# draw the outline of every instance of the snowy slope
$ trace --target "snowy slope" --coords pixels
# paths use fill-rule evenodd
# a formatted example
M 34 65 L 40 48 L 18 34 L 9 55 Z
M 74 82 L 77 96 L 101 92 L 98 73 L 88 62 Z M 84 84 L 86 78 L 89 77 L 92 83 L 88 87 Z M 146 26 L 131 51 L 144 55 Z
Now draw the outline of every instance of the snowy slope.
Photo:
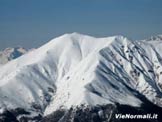
M 1 67 L 0 72 L 0 110 L 4 109 L 23 108 L 35 114 L 41 113 L 42 114 L 47 115 L 60 108 L 60 107 L 67 108 L 83 104 L 91 105 L 93 106 L 99 104 L 119 103 L 134 106 L 139 106 L 142 104 L 141 95 L 145 97 L 155 104 L 162 106 L 162 95 L 161 91 L 162 85 L 162 40 L 144 41 L 131 41 L 122 36 L 117 36 L 102 38 L 97 38 L 75 33 L 70 34 L 66 34 L 52 40 L 43 46 L 24 55 L 12 61 Z

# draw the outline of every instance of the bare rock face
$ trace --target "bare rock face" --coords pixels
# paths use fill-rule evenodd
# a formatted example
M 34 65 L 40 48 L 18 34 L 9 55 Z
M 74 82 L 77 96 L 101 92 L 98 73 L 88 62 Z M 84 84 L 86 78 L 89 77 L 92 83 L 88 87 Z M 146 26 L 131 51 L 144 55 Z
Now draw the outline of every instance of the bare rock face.
M 162 109 L 159 107 L 149 102 L 147 102 L 140 107 L 132 107 L 132 106 L 116 104 L 116 105 L 109 104 L 105 105 L 89 106 L 85 106 L 83 105 L 68 109 L 69 110 L 63 109 L 59 109 L 55 111 L 49 115 L 44 117 L 42 117 L 41 122 L 130 122 L 130 121 L 133 122 L 161 122 L 162 116 Z M 125 114 L 136 115 L 147 115 L 148 113 L 152 115 L 156 113 L 157 115 L 158 113 L 158 118 L 156 119 L 143 119 L 125 119 L 117 118 L 116 116 L 120 114 L 125 115 Z

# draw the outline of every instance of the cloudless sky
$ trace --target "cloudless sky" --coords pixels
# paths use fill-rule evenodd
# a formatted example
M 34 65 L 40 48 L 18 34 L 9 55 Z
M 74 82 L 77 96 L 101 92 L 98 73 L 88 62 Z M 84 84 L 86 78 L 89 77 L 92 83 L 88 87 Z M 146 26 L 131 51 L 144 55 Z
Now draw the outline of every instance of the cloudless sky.
M 122 35 L 126 36 L 131 39 L 141 39 L 148 38 L 153 35 L 162 34 L 162 0 L 0 0 L 0 50 L 9 47 L 14 47 L 19 45 L 23 46 L 27 48 L 38 47 L 49 41 L 51 39 L 66 33 L 77 32 L 94 36 L 99 37 L 117 35 Z

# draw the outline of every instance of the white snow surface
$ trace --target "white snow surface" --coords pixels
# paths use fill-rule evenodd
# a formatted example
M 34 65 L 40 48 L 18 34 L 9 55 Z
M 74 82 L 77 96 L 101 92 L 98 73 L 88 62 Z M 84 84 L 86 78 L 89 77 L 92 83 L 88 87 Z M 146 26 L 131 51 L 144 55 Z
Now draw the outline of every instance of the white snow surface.
M 66 34 L 52 40 L 43 46 L 28 53 L 0 67 L 0 108 L 6 108 L 11 109 L 19 107 L 29 110 L 33 110 L 33 104 L 39 105 L 45 116 L 62 107 L 68 108 L 83 104 L 91 105 L 115 103 L 125 104 L 133 106 L 140 106 L 142 102 L 137 95 L 139 94 L 143 95 L 152 102 L 160 106 L 162 102 L 162 95 L 161 91 L 162 85 L 162 40 L 146 41 L 132 41 L 122 36 L 116 36 L 101 38 L 97 38 L 76 33 Z

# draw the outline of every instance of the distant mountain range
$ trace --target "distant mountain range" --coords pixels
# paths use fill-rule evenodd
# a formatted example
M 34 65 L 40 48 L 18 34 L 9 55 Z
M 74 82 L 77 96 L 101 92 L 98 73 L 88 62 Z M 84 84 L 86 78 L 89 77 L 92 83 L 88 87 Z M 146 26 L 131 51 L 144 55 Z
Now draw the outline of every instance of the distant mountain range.
M 2 51 L 0 51 L 0 65 L 6 64 L 8 62 L 16 58 L 17 58 L 22 55 L 26 53 L 28 51 L 24 48 L 20 47 L 15 47 L 17 48 L 7 48 Z
M 86 35 L 75 33 L 63 35 L 52 40 L 39 48 L 26 53 L 27 51 L 22 48 L 12 48 L 0 53 L 0 62 L 5 65 L 0 67 L 0 121 L 18 121 L 22 122 L 26 121 L 57 122 L 120 122 L 131 121 L 129 120 L 123 120 L 114 118 L 116 113 L 126 113 L 137 114 L 156 113 L 160 115 L 157 120 L 152 120 L 146 119 L 141 121 L 146 122 L 159 122 L 162 118 L 162 40 L 162 36 L 152 37 L 149 39 L 138 41 L 130 40 L 122 36 L 116 36 L 101 38 L 97 38 Z M 138 122 L 142 120 L 130 120 Z

